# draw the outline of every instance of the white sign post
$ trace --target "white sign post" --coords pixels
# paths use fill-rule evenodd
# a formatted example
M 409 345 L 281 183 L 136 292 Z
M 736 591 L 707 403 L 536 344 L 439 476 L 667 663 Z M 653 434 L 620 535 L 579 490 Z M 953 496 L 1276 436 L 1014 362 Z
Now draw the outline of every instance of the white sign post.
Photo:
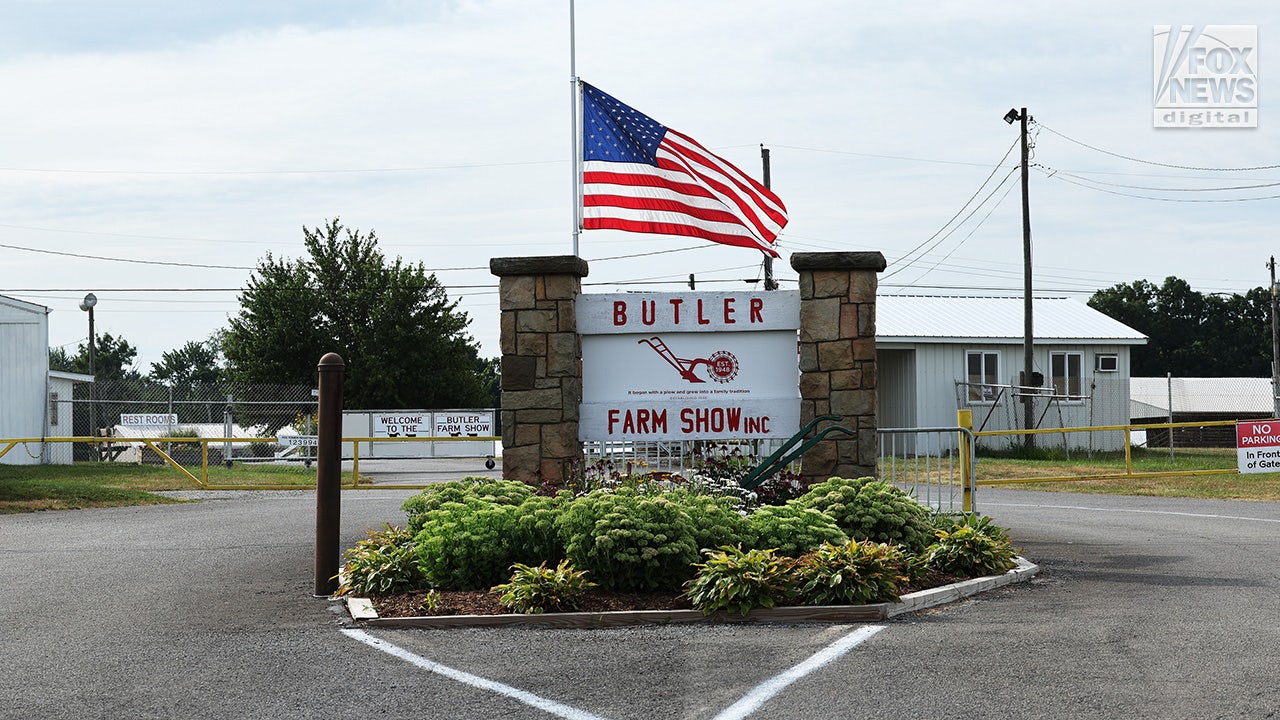
M 788 438 L 799 429 L 797 330 L 799 326 L 799 293 L 794 291 L 772 292 L 650 293 L 579 295 L 575 309 L 582 340 L 583 374 L 583 401 L 580 407 L 579 438 L 585 441 L 645 441 Z
M 1239 473 L 1259 473 L 1280 472 L 1280 422 L 1272 421 L 1245 421 L 1236 424 L 1238 464 Z

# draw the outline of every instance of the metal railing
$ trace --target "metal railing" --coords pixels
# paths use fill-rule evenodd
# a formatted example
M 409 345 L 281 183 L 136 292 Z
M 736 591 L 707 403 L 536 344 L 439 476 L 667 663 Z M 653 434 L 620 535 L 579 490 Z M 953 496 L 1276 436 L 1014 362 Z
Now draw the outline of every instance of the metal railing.
M 976 486 L 973 468 L 974 433 L 968 427 L 956 426 L 917 428 L 877 428 L 879 479 L 909 493 L 923 504 L 943 513 L 977 512 Z
M 45 443 L 81 443 L 96 447 L 98 457 L 109 457 L 113 448 L 127 446 L 150 450 L 164 463 L 185 477 L 201 490 L 260 490 L 305 489 L 314 487 L 314 483 L 304 485 L 262 484 L 214 484 L 209 481 L 210 445 L 263 443 L 280 444 L 291 439 L 276 437 L 214 437 L 210 438 L 165 436 L 145 437 L 89 436 L 56 437 L 0 438 L 0 459 L 19 446 L 39 445 Z M 371 486 L 360 485 L 359 462 L 360 443 L 413 442 L 501 442 L 501 437 L 444 436 L 440 437 L 342 437 L 342 444 L 350 443 L 353 450 L 351 479 L 344 489 L 354 489 Z M 194 462 L 184 463 L 175 458 L 174 446 L 190 447 L 200 445 L 199 475 L 191 471 L 197 469 Z M 427 484 L 379 484 L 377 489 L 423 489 Z M 215 451 L 214 465 L 222 461 L 222 456 Z M 303 459 L 299 458 L 291 461 L 279 460 L 274 461 L 295 463 Z M 493 461 L 493 455 L 476 456 Z

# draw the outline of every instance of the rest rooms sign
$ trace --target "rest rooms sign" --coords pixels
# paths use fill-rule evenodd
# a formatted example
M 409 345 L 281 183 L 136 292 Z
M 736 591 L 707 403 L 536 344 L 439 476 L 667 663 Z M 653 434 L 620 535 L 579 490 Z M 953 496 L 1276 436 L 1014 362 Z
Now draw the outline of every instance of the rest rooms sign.
M 799 294 L 792 292 L 639 293 L 578 296 L 576 314 L 582 338 L 583 394 L 579 423 L 581 440 L 673 440 L 790 437 L 799 427 L 797 336 L 799 321 Z
M 1265 421 L 1263 422 L 1242 422 L 1236 424 L 1238 463 L 1239 473 L 1257 473 L 1280 472 L 1280 422 Z
M 170 427 L 178 424 L 178 418 L 176 414 L 121 414 L 120 419 L 120 425 L 124 427 Z

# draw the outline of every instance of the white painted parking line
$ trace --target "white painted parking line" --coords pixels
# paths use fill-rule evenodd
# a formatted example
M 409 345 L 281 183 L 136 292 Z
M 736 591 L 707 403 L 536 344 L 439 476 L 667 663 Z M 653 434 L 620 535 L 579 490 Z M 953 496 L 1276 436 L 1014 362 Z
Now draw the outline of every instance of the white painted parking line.
M 858 628 L 797 665 L 767 680 L 753 688 L 746 696 L 715 716 L 714 720 L 740 720 L 752 714 L 766 702 L 790 685 L 806 676 L 838 659 L 858 645 L 883 630 L 886 626 L 871 625 Z
M 983 507 L 998 507 L 1075 510 L 1098 512 L 1163 515 L 1196 518 L 1234 520 L 1268 523 L 1280 523 L 1280 519 L 1186 512 L 1120 508 L 1113 508 L 1025 503 L 999 503 L 983 501 Z
M 567 720 L 606 720 L 595 714 L 538 696 L 532 693 L 446 666 L 374 637 L 359 629 L 341 629 L 344 634 L 374 648 L 406 661 L 420 668 L 477 688 L 490 691 L 526 704 Z M 793 683 L 830 664 L 887 627 L 879 625 L 861 626 L 793 667 L 759 684 L 738 701 L 715 716 L 714 720 L 741 720 L 749 716 Z
M 589 712 L 568 706 L 510 686 L 448 667 L 376 638 L 360 630 L 350 629 L 341 629 L 344 634 L 374 648 L 406 661 L 420 668 L 477 688 L 490 691 L 542 710 L 550 714 L 569 720 L 605 720 Z

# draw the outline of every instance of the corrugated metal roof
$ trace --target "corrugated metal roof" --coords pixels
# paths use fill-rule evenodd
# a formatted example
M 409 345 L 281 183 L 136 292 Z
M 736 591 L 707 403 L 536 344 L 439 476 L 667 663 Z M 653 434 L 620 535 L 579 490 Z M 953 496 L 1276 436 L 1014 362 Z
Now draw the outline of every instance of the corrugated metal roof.
M 876 317 L 877 338 L 878 342 L 956 342 L 978 340 L 1020 341 L 1024 335 L 1024 303 L 1021 297 L 878 295 Z M 1035 297 L 1033 301 L 1033 332 L 1035 341 L 1102 341 L 1112 344 L 1146 344 L 1144 335 L 1077 300 L 1065 297 Z
M 1130 417 L 1148 417 L 1168 414 L 1170 389 L 1175 413 L 1271 414 L 1273 409 L 1271 378 L 1172 378 L 1146 378 L 1132 377 L 1130 381 L 1131 412 L 1137 412 Z

